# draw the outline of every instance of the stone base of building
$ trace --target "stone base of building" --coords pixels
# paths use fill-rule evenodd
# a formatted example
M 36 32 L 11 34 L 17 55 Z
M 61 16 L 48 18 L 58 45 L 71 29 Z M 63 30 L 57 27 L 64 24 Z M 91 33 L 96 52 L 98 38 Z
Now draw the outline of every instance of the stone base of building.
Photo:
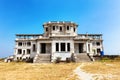
M 74 56 L 70 55 L 72 56 L 70 57 L 69 58 L 71 61 L 72 63 L 72 61 L 75 62 L 88 62 L 93 61 L 90 56 L 86 53 L 82 53 L 80 54 L 74 54 Z M 47 63 L 54 62 L 56 60 L 52 60 L 52 58 L 50 54 L 36 54 L 36 55 L 33 61 L 35 63 Z M 62 60 L 59 61 L 67 61 L 68 59 L 68 58 L 67 56 L 66 59 Z M 57 59 L 57 58 L 56 57 L 56 59 Z

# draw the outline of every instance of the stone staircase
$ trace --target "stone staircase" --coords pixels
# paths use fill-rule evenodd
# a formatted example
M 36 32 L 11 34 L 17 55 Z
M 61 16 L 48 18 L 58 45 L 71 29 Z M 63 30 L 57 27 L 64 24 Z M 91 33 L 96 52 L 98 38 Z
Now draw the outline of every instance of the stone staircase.
M 75 54 L 76 60 L 76 62 L 88 62 L 92 61 L 91 58 L 86 54 L 88 53 L 82 53 L 80 54 Z
M 36 55 L 33 61 L 35 63 L 49 63 L 51 60 L 51 55 L 49 54 L 36 54 Z

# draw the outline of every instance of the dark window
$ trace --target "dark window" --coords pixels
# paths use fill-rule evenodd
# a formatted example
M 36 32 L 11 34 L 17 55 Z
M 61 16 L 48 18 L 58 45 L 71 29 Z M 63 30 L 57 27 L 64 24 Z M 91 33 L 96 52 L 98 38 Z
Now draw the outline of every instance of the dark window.
M 22 54 L 22 50 L 20 49 L 18 49 L 18 54 Z
M 18 42 L 18 46 L 22 46 L 22 42 Z
M 27 42 L 27 46 L 31 46 L 31 42 Z
M 23 50 L 23 55 L 25 55 L 25 50 Z
M 60 31 L 62 31 L 62 27 L 60 27 Z
M 55 26 L 53 26 L 53 30 L 55 30 Z
M 67 43 L 67 51 L 70 51 L 70 43 Z
M 67 26 L 67 30 L 69 30 L 69 26 Z
M 76 31 L 75 27 L 74 29 L 74 33 Z
M 97 53 L 100 53 L 101 49 L 99 47 L 97 50 Z
M 99 46 L 100 46 L 100 42 L 96 42 L 96 45 Z
M 20 57 L 17 57 L 17 61 L 19 58 Z
M 36 50 L 36 46 L 37 45 L 33 44 L 33 52 L 37 51 Z
M 31 50 L 29 49 L 27 49 L 27 54 L 30 54 L 31 52 Z
M 56 51 L 59 51 L 59 43 L 56 43 Z
M 20 57 L 20 61 L 22 58 L 23 57 Z
M 46 33 L 48 30 L 48 28 L 46 28 Z
M 65 43 L 61 43 L 61 51 L 65 51 Z

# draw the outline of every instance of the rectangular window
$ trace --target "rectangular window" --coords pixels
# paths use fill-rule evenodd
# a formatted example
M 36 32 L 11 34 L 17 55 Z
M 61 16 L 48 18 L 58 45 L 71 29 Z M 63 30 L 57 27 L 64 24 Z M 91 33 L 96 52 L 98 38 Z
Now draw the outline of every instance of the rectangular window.
M 27 54 L 30 54 L 31 52 L 31 50 L 29 49 L 27 49 Z
M 48 28 L 46 28 L 46 33 L 48 30 Z
M 100 46 L 100 42 L 96 42 L 96 45 L 99 46 Z
M 70 51 L 70 43 L 67 43 L 67 51 Z
M 74 29 L 74 33 L 76 31 L 75 27 Z
M 62 27 L 60 27 L 60 31 L 62 31 Z
M 25 50 L 23 50 L 23 55 L 25 55 Z
M 36 50 L 36 46 L 37 45 L 33 44 L 33 52 L 37 51 Z
M 100 53 L 101 49 L 99 48 L 97 48 L 97 53 Z
M 18 46 L 22 46 L 22 42 L 18 42 Z
M 69 26 L 67 26 L 67 30 L 69 30 Z
M 27 42 L 27 46 L 31 46 L 31 42 Z
M 65 51 L 66 49 L 65 50 L 66 46 L 65 48 L 65 43 L 61 43 L 61 51 Z
M 59 43 L 56 43 L 56 51 L 59 51 Z
M 55 26 L 53 26 L 53 30 L 55 30 Z
M 18 49 L 18 54 L 22 54 L 22 49 Z

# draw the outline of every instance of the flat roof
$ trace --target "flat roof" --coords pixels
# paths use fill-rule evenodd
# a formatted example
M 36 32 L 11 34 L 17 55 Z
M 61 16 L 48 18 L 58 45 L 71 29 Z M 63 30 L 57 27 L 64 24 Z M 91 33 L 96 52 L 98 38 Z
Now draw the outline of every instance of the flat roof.
M 16 34 L 16 36 L 42 36 L 44 34 Z
M 70 21 L 50 21 L 45 23 L 44 22 L 43 27 L 44 25 L 55 24 L 72 24 L 77 26 L 79 25 L 74 22 Z
M 87 36 L 85 35 L 92 36 L 102 36 L 102 34 L 77 34 L 80 36 L 84 35 Z

